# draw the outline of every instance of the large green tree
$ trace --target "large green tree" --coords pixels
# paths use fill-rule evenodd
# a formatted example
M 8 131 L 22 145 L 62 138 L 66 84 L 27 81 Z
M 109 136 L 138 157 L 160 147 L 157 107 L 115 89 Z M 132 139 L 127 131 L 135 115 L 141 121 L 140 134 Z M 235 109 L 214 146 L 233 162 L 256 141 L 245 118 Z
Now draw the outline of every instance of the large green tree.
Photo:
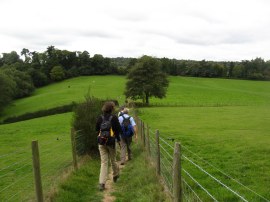
M 125 93 L 126 97 L 136 100 L 137 99 L 142 99 L 144 103 L 149 104 L 149 97 L 165 98 L 167 89 L 169 82 L 166 74 L 161 71 L 161 63 L 158 59 L 148 56 L 144 56 L 140 58 L 131 69 L 127 76 L 128 80 L 126 84 L 126 88 Z
M 51 79 L 54 81 L 60 81 L 64 79 L 65 77 L 65 72 L 63 68 L 64 67 L 58 66 L 54 66 L 51 71 L 50 74 Z
M 16 83 L 9 77 L 1 71 L 0 72 L 0 106 L 0 113 L 4 107 L 10 103 L 10 100 L 11 102 L 13 98 L 15 93 Z

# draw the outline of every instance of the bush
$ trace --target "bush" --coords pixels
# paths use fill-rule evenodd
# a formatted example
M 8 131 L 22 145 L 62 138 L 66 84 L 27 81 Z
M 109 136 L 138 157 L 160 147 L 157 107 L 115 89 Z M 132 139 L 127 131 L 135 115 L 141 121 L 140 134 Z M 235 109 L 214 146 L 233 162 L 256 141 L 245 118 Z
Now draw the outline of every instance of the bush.
M 98 152 L 97 137 L 96 127 L 96 123 L 97 117 L 101 114 L 101 110 L 103 102 L 103 101 L 100 100 L 89 95 L 85 95 L 85 102 L 80 104 L 76 107 L 75 112 L 73 118 L 73 128 L 75 129 L 76 133 L 75 137 L 76 143 L 76 150 L 78 155 L 93 154 L 97 154 Z

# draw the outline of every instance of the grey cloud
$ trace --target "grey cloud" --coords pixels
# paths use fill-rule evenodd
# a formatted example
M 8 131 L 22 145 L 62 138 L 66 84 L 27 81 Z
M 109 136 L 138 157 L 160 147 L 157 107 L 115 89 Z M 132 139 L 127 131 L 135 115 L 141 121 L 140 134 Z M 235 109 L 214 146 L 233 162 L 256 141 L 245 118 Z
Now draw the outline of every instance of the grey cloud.
M 92 31 L 88 30 L 90 31 L 82 31 L 78 33 L 80 35 L 84 37 L 89 37 L 104 38 L 119 38 L 114 34 L 112 34 L 105 31 Z
M 255 40 L 255 38 L 249 33 L 242 31 L 228 31 L 224 30 L 212 32 L 210 33 L 207 31 L 203 31 L 195 33 L 189 34 L 191 35 L 180 33 L 178 34 L 164 31 L 156 30 L 145 30 L 142 32 L 146 33 L 159 36 L 165 37 L 174 41 L 179 44 L 191 45 L 204 46 L 208 46 L 224 44 L 244 44 L 252 42 L 256 41 Z

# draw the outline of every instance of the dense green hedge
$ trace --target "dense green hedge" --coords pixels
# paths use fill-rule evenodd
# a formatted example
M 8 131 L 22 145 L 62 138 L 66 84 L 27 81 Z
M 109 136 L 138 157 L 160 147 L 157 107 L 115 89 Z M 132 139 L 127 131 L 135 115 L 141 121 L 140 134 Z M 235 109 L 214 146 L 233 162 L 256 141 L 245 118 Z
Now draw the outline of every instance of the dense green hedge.
M 7 118 L 3 120 L 2 124 L 12 123 L 22 121 L 31 119 L 36 118 L 53 115 L 55 114 L 59 114 L 73 111 L 74 108 L 77 104 L 74 102 L 70 103 L 70 104 L 57 107 L 49 109 L 37 111 L 35 112 L 31 112 L 21 115 L 10 117 Z

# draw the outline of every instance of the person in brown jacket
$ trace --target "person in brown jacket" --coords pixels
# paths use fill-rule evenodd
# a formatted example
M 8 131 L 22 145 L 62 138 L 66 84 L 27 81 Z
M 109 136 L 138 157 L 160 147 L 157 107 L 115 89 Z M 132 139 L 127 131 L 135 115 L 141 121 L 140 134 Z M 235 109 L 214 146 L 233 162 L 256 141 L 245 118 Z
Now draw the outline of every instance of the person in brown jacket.
M 99 179 L 99 188 L 102 192 L 105 188 L 105 184 L 107 179 L 108 169 L 108 161 L 110 160 L 112 166 L 113 174 L 113 181 L 116 182 L 119 177 L 119 167 L 116 161 L 116 157 L 115 140 L 120 144 L 120 139 L 121 127 L 119 123 L 118 118 L 117 116 L 112 114 L 114 112 L 115 104 L 112 102 L 107 102 L 103 105 L 102 110 L 103 114 L 98 117 L 96 124 L 96 130 L 98 134 L 98 140 L 99 144 L 98 146 L 100 154 L 101 162 L 100 174 Z M 102 123 L 104 126 L 104 122 L 110 123 L 111 129 L 109 132 L 111 137 L 108 140 L 104 141 L 99 139 L 101 134 L 102 128 Z

